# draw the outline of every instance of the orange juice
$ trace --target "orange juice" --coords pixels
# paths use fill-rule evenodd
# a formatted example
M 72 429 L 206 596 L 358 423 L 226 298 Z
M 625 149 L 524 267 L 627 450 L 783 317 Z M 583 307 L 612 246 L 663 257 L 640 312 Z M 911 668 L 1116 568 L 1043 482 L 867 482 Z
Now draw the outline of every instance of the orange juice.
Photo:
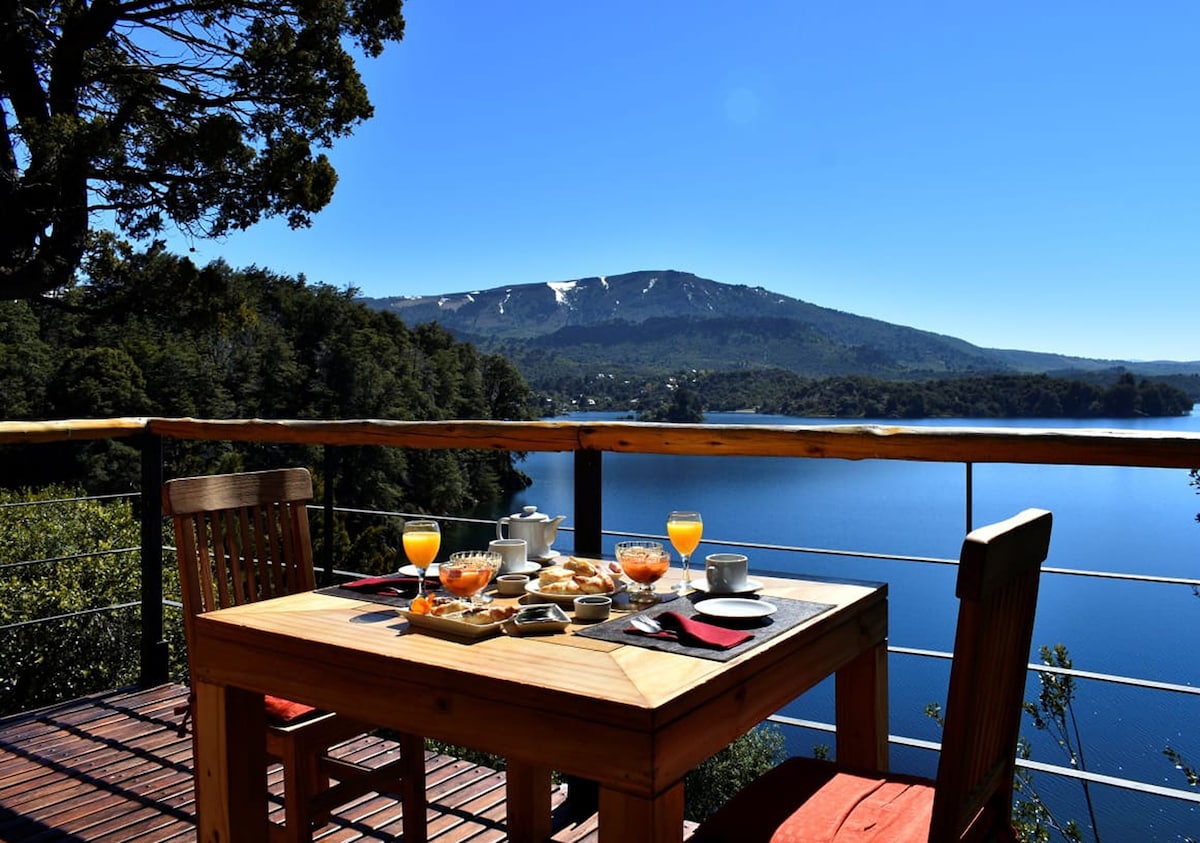
M 696 549 L 701 541 L 703 526 L 702 521 L 673 521 L 669 520 L 667 524 L 667 531 L 673 546 L 682 555 L 690 556 Z
M 436 558 L 440 545 L 440 533 L 433 531 L 414 531 L 403 533 L 402 539 L 406 555 L 411 563 L 419 568 L 427 568 Z

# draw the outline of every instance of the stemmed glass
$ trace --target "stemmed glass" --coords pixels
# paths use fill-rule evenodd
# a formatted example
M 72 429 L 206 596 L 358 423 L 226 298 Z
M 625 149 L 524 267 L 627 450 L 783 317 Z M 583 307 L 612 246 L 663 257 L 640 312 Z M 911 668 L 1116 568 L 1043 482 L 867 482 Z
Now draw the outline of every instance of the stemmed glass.
M 441 543 L 440 528 L 436 521 L 424 519 L 406 521 L 403 528 L 402 539 L 405 553 L 410 562 L 418 569 L 418 594 L 422 594 L 424 589 L 426 569 L 436 558 Z
M 657 603 L 660 599 L 654 591 L 654 583 L 667 573 L 670 562 L 668 554 L 661 542 L 635 540 L 618 542 L 615 548 L 616 558 L 626 575 L 638 585 L 630 593 L 630 602 L 636 605 L 647 605 Z
M 691 572 L 689 565 L 690 556 L 694 553 L 700 543 L 703 530 L 703 523 L 700 513 L 695 511 L 671 511 L 667 520 L 667 531 L 672 545 L 681 556 L 682 580 L 674 586 L 677 591 L 684 593 L 692 590 Z
M 473 606 L 493 601 L 491 597 L 481 594 L 500 567 L 502 559 L 499 553 L 491 551 L 459 551 L 451 554 L 448 561 L 439 565 L 439 578 L 443 586 L 453 594 L 459 597 L 469 598 Z

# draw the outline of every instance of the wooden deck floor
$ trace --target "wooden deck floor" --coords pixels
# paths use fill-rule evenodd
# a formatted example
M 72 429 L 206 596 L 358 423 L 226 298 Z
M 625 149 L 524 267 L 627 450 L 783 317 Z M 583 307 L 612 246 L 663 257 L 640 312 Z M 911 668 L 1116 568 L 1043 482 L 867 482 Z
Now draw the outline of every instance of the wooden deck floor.
M 187 689 L 175 684 L 150 689 L 107 693 L 0 720 L 0 840 L 4 843 L 66 841 L 111 842 L 193 840 L 195 836 L 190 736 L 179 733 L 175 707 L 186 700 Z M 504 773 L 431 752 L 427 756 L 430 840 L 440 843 L 499 843 L 506 840 Z M 314 838 L 325 843 L 402 840 L 400 803 L 389 795 L 373 795 L 344 806 Z M 396 745 L 379 737 L 367 737 L 348 743 L 338 750 L 370 763 L 393 752 Z M 552 840 L 562 843 L 587 843 L 596 839 L 595 818 L 561 829 Z M 281 811 L 279 776 L 271 775 L 272 810 Z M 559 789 L 553 798 L 556 808 L 566 795 Z

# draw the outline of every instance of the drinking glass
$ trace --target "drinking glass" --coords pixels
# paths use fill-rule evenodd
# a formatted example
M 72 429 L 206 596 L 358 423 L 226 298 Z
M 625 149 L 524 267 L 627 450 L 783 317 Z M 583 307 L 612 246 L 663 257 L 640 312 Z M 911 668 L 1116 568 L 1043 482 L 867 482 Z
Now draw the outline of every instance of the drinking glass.
M 402 541 L 407 558 L 418 570 L 418 595 L 424 592 L 426 568 L 435 560 L 440 547 L 441 538 L 439 525 L 436 521 L 424 519 L 406 521 L 403 528 Z
M 695 511 L 672 511 L 667 518 L 667 531 L 672 545 L 681 557 L 682 579 L 674 588 L 682 593 L 692 591 L 691 573 L 689 565 L 690 558 L 697 548 L 701 540 L 703 525 L 700 513 Z
M 446 590 L 459 597 L 469 598 L 473 606 L 492 601 L 490 597 L 481 595 L 501 566 L 502 558 L 500 554 L 492 551 L 459 551 L 451 554 L 448 561 L 439 564 L 439 579 Z
M 624 572 L 636 584 L 630 593 L 630 602 L 636 605 L 647 605 L 657 603 L 660 599 L 654 591 L 654 583 L 667 573 L 670 563 L 669 556 L 661 542 L 635 540 L 616 543 L 616 557 Z

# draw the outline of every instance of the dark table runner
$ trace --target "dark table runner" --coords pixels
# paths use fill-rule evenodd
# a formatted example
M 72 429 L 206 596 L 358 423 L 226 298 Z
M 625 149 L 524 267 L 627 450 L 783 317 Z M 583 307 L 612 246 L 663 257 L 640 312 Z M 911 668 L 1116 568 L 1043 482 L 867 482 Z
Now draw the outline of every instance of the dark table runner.
M 403 595 L 391 593 L 378 593 L 342 588 L 337 585 L 316 589 L 316 593 L 327 594 L 357 600 L 388 605 L 398 607 L 406 608 L 413 599 L 413 595 Z
M 603 623 L 577 630 L 575 634 L 585 637 L 699 657 L 719 661 L 727 661 L 834 607 L 834 605 L 772 596 L 758 599 L 776 606 L 778 610 L 770 616 L 742 621 L 709 617 L 696 612 L 691 600 L 684 598 L 673 599 L 648 608 L 638 613 L 652 618 L 663 612 L 674 611 L 703 622 L 753 633 L 752 638 L 728 650 L 720 650 L 699 646 L 688 646 L 675 640 L 655 638 L 626 631 L 632 628 L 627 614 L 616 617 Z

